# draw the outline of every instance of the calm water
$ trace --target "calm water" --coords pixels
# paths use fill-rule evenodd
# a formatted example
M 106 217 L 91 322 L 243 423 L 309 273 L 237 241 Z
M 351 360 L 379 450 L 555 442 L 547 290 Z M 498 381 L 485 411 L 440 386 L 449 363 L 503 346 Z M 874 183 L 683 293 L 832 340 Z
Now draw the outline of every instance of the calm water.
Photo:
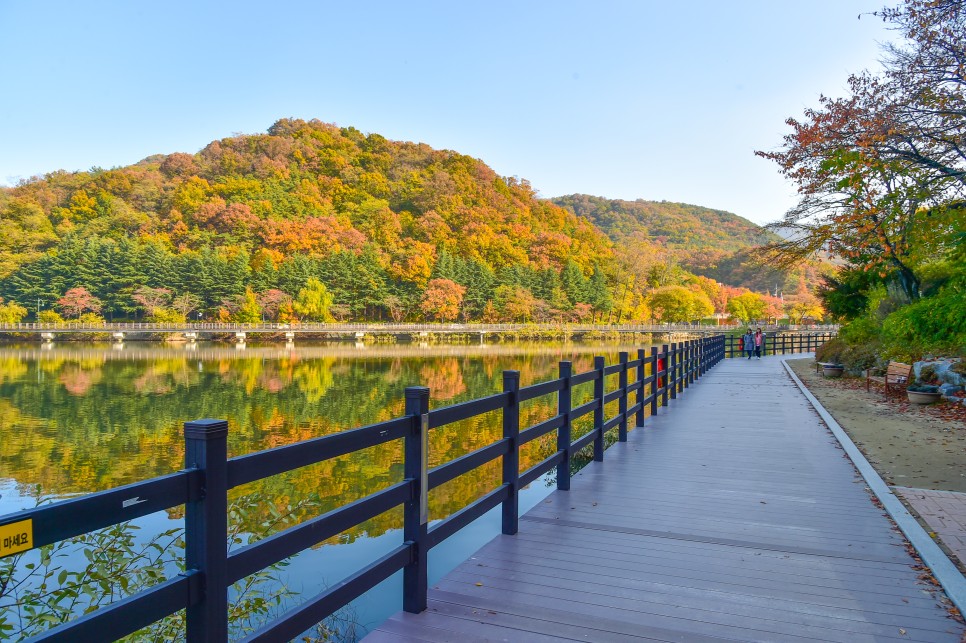
M 610 365 L 624 349 L 634 357 L 639 346 L 556 344 L 465 346 L 426 346 L 280 345 L 250 346 L 133 344 L 119 346 L 60 343 L 47 348 L 37 345 L 0 347 L 0 515 L 34 504 L 38 486 L 44 494 L 62 497 L 106 489 L 181 469 L 184 456 L 182 424 L 197 418 L 228 419 L 230 457 L 330 434 L 403 415 L 405 386 L 422 385 L 431 388 L 431 409 L 501 391 L 503 369 L 519 369 L 523 386 L 556 377 L 559 360 L 572 359 L 575 373 L 590 370 L 594 355 L 605 355 Z M 232 498 L 256 497 L 255 509 L 244 517 L 243 531 L 265 535 L 274 508 L 283 514 L 292 510 L 296 520 L 327 511 L 402 480 L 402 444 L 397 441 L 247 485 L 232 492 Z M 288 567 L 286 583 L 294 589 L 314 594 L 401 543 L 402 510 L 390 511 L 299 556 L 300 564 Z M 491 414 L 431 431 L 430 466 L 439 465 L 501 438 L 501 414 Z M 498 460 L 430 492 L 430 516 L 433 521 L 447 516 L 500 485 L 500 464 Z M 498 532 L 499 516 L 490 514 L 431 553 L 431 575 L 438 577 Z M 401 581 L 395 577 L 355 604 L 356 617 L 364 625 L 376 624 L 400 607 Z M 556 414 L 554 395 L 524 405 L 520 425 L 524 428 Z M 521 469 L 537 463 L 556 449 L 553 435 L 527 445 L 521 456 Z M 146 519 L 142 528 L 159 530 L 182 518 L 178 509 Z M 537 503 L 549 490 L 549 480 L 533 484 L 521 500 L 524 507 Z M 575 392 L 575 404 L 592 393 L 589 386 Z M 577 426 L 575 436 L 586 430 L 586 424 Z

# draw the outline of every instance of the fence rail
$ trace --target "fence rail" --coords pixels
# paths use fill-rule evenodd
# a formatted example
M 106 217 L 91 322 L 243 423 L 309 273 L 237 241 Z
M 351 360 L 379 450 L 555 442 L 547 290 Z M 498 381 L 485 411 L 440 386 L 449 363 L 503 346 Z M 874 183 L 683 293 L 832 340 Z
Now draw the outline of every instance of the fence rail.
M 761 356 L 792 353 L 812 352 L 838 334 L 836 332 L 824 331 L 809 331 L 811 332 L 793 333 L 776 332 L 772 333 L 763 333 L 763 340 L 761 348 Z M 729 358 L 744 356 L 747 352 L 747 348 L 742 345 L 741 336 L 730 335 L 725 337 L 725 356 Z
M 245 641 L 288 641 L 321 621 L 346 604 L 402 569 L 404 610 L 418 613 L 427 607 L 428 551 L 490 510 L 502 505 L 502 533 L 516 534 L 518 526 L 518 495 L 521 488 L 555 469 L 557 489 L 569 490 L 572 458 L 580 449 L 592 445 L 594 461 L 604 461 L 605 434 L 616 428 L 618 441 L 625 441 L 630 421 L 642 427 L 646 413 L 655 413 L 726 356 L 735 354 L 734 338 L 718 335 L 638 351 L 635 360 L 621 352 L 618 363 L 609 366 L 598 356 L 591 371 L 574 375 L 570 361 L 559 362 L 559 378 L 521 388 L 519 371 L 504 371 L 502 393 L 446 407 L 429 410 L 430 390 L 424 387 L 406 388 L 404 417 L 238 457 L 227 459 L 227 421 L 207 419 L 184 423 L 185 467 L 181 472 L 1 517 L 0 530 L 30 529 L 29 546 L 34 548 L 173 507 L 185 504 L 185 573 L 41 634 L 31 641 L 64 641 L 118 639 L 185 608 L 188 643 L 227 641 L 228 631 L 228 589 L 233 583 L 402 504 L 404 516 L 403 542 L 389 553 L 251 634 Z M 230 553 L 227 549 L 227 492 L 236 486 L 393 440 L 403 440 L 405 480 Z M 494 411 L 503 413 L 502 439 L 432 469 L 428 467 L 428 434 L 431 429 Z M 428 525 L 428 491 L 496 459 L 502 459 L 502 484 L 433 526 Z M 557 395 L 557 415 L 532 426 L 520 428 L 520 403 L 547 395 Z M 521 445 L 556 431 L 556 452 L 523 472 L 518 469 Z M 574 387 L 593 383 L 594 400 L 573 408 Z M 575 440 L 572 434 L 574 419 L 593 413 L 593 428 Z M 772 344 L 777 349 L 812 346 L 812 340 L 797 344 Z M 607 404 L 618 402 L 619 413 L 606 419 Z M 607 377 L 618 375 L 618 387 L 608 392 Z

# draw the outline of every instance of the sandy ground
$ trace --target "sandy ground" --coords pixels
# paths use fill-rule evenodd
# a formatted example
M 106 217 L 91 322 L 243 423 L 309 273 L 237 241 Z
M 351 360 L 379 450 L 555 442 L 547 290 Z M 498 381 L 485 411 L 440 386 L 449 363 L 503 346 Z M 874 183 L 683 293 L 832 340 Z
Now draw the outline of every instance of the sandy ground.
M 966 492 L 966 408 L 945 403 L 922 406 L 908 404 L 904 395 L 886 398 L 881 388 L 874 385 L 871 392 L 865 392 L 865 378 L 827 379 L 815 371 L 814 362 L 811 358 L 787 361 L 796 374 L 849 435 L 888 485 L 927 489 Z

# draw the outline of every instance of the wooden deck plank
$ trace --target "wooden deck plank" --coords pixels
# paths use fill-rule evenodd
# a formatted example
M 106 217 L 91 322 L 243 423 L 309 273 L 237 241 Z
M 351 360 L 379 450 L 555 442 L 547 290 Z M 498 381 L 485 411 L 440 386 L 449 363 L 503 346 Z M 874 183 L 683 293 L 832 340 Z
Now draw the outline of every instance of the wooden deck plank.
M 483 618 L 474 619 L 449 616 L 439 613 L 431 625 L 424 622 L 413 614 L 399 613 L 380 626 L 380 630 L 387 633 L 419 636 L 423 639 L 435 643 L 481 643 L 491 641 L 516 641 L 524 639 L 536 643 L 553 643 L 563 640 L 582 640 L 568 637 L 566 631 L 558 631 L 553 634 L 547 634 L 517 627 L 510 627 L 499 624 L 486 622 Z M 521 620 L 520 625 L 526 626 L 529 620 Z
M 841 605 L 842 596 L 854 598 L 857 592 L 855 581 L 846 582 L 841 579 L 819 583 L 797 583 L 793 589 L 774 579 L 780 568 L 771 575 L 753 576 L 697 570 L 681 570 L 670 564 L 660 567 L 626 561 L 619 565 L 601 565 L 592 560 L 583 561 L 563 560 L 546 557 L 536 562 L 523 556 L 507 556 L 488 550 L 486 563 L 477 565 L 473 572 L 485 573 L 484 568 L 498 568 L 510 573 L 517 569 L 530 569 L 535 573 L 566 578 L 580 574 L 589 582 L 594 582 L 590 575 L 595 572 L 618 584 L 625 579 L 715 591 L 739 591 L 748 595 L 758 594 L 777 601 L 785 593 L 800 601 L 807 601 L 811 596 L 815 604 Z M 912 607 L 919 605 L 927 606 L 930 612 L 935 601 L 918 591 L 910 592 L 908 582 L 897 586 L 876 581 L 862 588 L 861 595 L 865 601 L 879 603 L 886 613 L 902 602 Z M 451 573 L 463 571 L 460 567 Z
M 901 598 L 882 603 L 881 612 L 867 606 L 877 599 L 873 598 L 861 610 L 843 600 L 830 606 L 816 605 L 801 601 L 782 600 L 777 597 L 744 593 L 739 589 L 728 591 L 708 591 L 651 582 L 646 579 L 621 577 L 609 573 L 605 584 L 588 579 L 588 573 L 543 573 L 546 569 L 536 570 L 531 566 L 521 564 L 507 567 L 493 565 L 470 573 L 456 570 L 446 578 L 456 582 L 480 582 L 487 587 L 502 587 L 502 581 L 511 581 L 510 587 L 520 588 L 525 583 L 551 588 L 571 588 L 564 591 L 575 591 L 604 600 L 609 596 L 627 597 L 650 604 L 671 605 L 678 609 L 722 611 L 744 617 L 829 627 L 836 626 L 847 632 L 876 630 L 885 633 L 885 626 L 893 633 L 897 627 L 918 628 L 937 632 L 936 624 L 930 617 L 932 612 L 921 611 L 919 616 L 908 613 L 897 619 L 892 610 L 901 605 Z M 547 595 L 538 589 L 534 592 Z
M 440 599 L 431 601 L 429 607 L 434 612 L 497 624 L 505 624 L 516 629 L 524 629 L 528 627 L 540 627 L 540 631 L 554 635 L 573 634 L 573 628 L 592 631 L 591 640 L 600 641 L 639 641 L 643 640 L 666 641 L 689 641 L 693 643 L 719 643 L 727 639 L 710 636 L 693 636 L 685 638 L 681 633 L 652 626 L 631 625 L 625 622 L 593 614 L 576 614 L 572 612 L 552 609 L 530 610 L 522 610 L 523 615 L 491 610 L 480 610 L 459 604 L 466 599 L 460 595 L 439 592 Z M 589 640 L 586 634 L 581 640 Z
M 554 550 L 537 560 L 520 560 L 515 550 L 491 548 L 486 549 L 488 559 L 502 560 L 559 566 L 569 561 L 578 564 L 593 564 L 627 571 L 634 568 L 627 563 L 643 566 L 655 572 L 676 570 L 683 574 L 726 573 L 735 578 L 773 578 L 777 568 L 795 574 L 803 586 L 840 582 L 843 573 L 848 574 L 854 581 L 861 576 L 865 581 L 881 587 L 908 587 L 908 582 L 916 579 L 918 572 L 907 567 L 868 564 L 861 566 L 839 559 L 817 560 L 815 556 L 786 554 L 779 557 L 767 556 L 778 552 L 759 550 L 747 551 L 739 549 L 733 554 L 722 548 L 713 551 L 706 547 L 684 551 L 661 548 L 665 541 L 656 538 L 648 541 L 643 551 L 629 551 L 629 547 L 621 545 L 616 547 L 607 541 L 586 539 L 578 544 L 571 538 L 561 541 L 527 538 L 531 533 L 516 534 L 520 540 L 527 540 L 541 547 L 554 546 Z M 596 551 L 589 553 L 587 547 L 595 547 Z
M 643 604 L 671 606 L 677 609 L 691 609 L 697 613 L 703 610 L 738 615 L 744 618 L 755 618 L 830 627 L 844 631 L 864 631 L 873 626 L 882 631 L 894 631 L 898 628 L 916 628 L 930 632 L 945 631 L 946 623 L 940 625 L 931 617 L 935 615 L 924 608 L 909 608 L 900 616 L 893 611 L 898 605 L 887 611 L 874 611 L 865 606 L 843 603 L 827 605 L 732 591 L 697 589 L 660 582 L 656 583 L 643 580 L 634 583 L 626 580 L 622 583 L 614 582 L 611 587 L 641 602 L 641 611 L 651 611 Z M 545 584 L 567 580 L 573 582 L 573 578 L 557 578 L 534 576 L 532 581 Z M 611 589 L 600 590 L 599 584 L 589 584 L 584 588 L 588 593 L 607 592 Z M 490 577 L 479 574 L 479 580 L 486 586 Z M 513 579 L 510 573 L 503 569 L 505 578 Z M 457 574 L 452 580 L 461 580 Z
M 620 610 L 625 614 L 634 613 L 641 619 L 653 622 L 684 617 L 717 628 L 742 628 L 753 622 L 756 630 L 766 635 L 813 638 L 831 643 L 849 643 L 862 636 L 884 637 L 899 636 L 898 627 L 861 620 L 813 616 L 782 614 L 762 608 L 758 610 L 739 609 L 735 606 L 709 601 L 698 606 L 686 605 L 679 601 L 669 602 L 656 602 L 643 599 L 644 593 L 635 590 L 623 591 L 603 584 L 590 584 L 562 586 L 541 583 L 532 578 L 522 578 L 518 575 L 510 574 L 502 577 L 489 578 L 480 576 L 477 580 L 486 580 L 481 587 L 475 587 L 474 595 L 525 603 L 538 600 L 567 605 L 572 610 L 579 605 L 591 612 L 598 610 Z M 930 642 L 942 635 L 933 628 L 917 630 L 911 622 L 902 625 L 907 633 L 904 640 Z M 456 574 L 442 581 L 438 586 L 440 590 L 458 591 L 470 579 Z
M 418 615 L 398 615 L 371 634 L 373 642 L 411 635 L 424 640 L 537 640 L 538 635 L 557 640 L 623 641 L 886 641 L 959 642 L 965 628 L 948 618 L 934 587 L 922 581 L 902 537 L 873 501 L 849 459 L 774 357 L 758 361 L 726 360 L 620 443 L 607 450 L 604 463 L 593 463 L 574 476 L 570 492 L 554 492 L 521 518 L 517 536 L 498 536 L 429 589 L 430 609 Z

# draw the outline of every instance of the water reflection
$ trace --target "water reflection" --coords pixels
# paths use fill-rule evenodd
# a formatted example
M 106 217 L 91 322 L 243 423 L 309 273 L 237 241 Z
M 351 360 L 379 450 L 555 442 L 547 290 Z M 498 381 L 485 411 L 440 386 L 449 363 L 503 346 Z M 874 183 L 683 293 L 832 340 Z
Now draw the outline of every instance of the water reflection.
M 576 373 L 591 369 L 594 354 L 604 354 L 612 364 L 621 349 L 635 354 L 637 346 L 563 344 L 415 345 L 263 345 L 166 344 L 61 344 L 0 347 L 0 474 L 20 486 L 42 484 L 45 493 L 60 496 L 96 491 L 181 469 L 184 455 L 182 423 L 207 416 L 229 420 L 229 454 L 234 456 L 325 435 L 403 415 L 405 386 L 430 386 L 432 409 L 500 391 L 503 369 L 520 369 L 523 386 L 556 377 L 558 361 L 571 358 Z M 399 440 L 255 483 L 241 492 L 259 492 L 283 502 L 317 493 L 327 510 L 400 481 L 403 472 Z M 438 465 L 500 439 L 500 413 L 492 414 L 432 430 L 431 464 Z M 444 517 L 499 484 L 499 463 L 493 463 L 433 491 L 430 508 L 434 518 Z M 529 402 L 523 409 L 523 428 L 556 414 L 554 395 Z M 528 447 L 520 466 L 531 466 L 554 450 L 551 437 Z M 394 515 L 383 525 L 365 526 L 379 533 L 397 523 Z

